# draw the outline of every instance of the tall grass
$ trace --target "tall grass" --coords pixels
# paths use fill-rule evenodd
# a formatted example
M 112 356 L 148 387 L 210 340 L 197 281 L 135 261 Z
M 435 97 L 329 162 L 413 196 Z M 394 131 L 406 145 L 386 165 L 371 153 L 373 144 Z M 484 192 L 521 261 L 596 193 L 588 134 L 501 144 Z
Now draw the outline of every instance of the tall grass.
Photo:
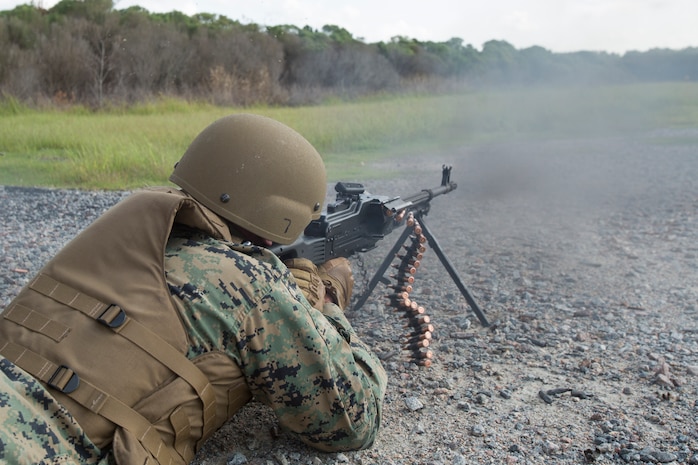
M 698 83 L 674 83 L 608 87 L 491 90 L 439 96 L 410 96 L 377 98 L 348 103 L 334 103 L 313 107 L 285 108 L 224 108 L 175 100 L 166 100 L 125 108 L 114 108 L 95 113 L 78 107 L 66 110 L 32 111 L 11 100 L 0 101 L 0 184 L 109 189 L 135 188 L 166 183 L 172 168 L 193 138 L 212 121 L 229 113 L 245 111 L 265 115 L 279 120 L 296 129 L 312 142 L 325 159 L 330 179 L 358 179 L 379 175 L 368 168 L 369 162 L 380 158 L 449 150 L 460 146 L 515 139 L 600 136 L 621 133 L 641 134 L 654 128 L 698 126 Z

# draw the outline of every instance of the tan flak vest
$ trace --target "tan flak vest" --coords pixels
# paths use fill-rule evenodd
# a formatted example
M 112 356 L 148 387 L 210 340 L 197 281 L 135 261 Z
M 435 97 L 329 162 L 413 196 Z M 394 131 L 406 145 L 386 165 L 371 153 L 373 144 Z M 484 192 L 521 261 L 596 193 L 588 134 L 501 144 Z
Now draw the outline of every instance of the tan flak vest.
M 0 320 L 0 353 L 39 380 L 71 413 L 90 439 L 101 449 L 112 445 L 117 464 L 151 464 L 171 465 L 189 463 L 200 445 L 251 397 L 240 369 L 222 352 L 207 353 L 191 361 L 185 356 L 189 343 L 175 303 L 168 290 L 163 265 L 166 243 L 174 222 L 199 229 L 216 238 L 231 240 L 230 233 L 223 220 L 182 192 L 173 189 L 157 188 L 135 193 L 112 208 L 63 248 L 20 293 L 2 313 Z

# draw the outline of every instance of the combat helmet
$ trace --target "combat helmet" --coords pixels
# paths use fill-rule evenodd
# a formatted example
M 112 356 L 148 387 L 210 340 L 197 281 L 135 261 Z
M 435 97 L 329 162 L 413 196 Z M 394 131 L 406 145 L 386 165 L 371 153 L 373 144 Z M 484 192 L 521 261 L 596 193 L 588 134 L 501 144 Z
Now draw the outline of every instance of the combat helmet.
M 319 218 L 326 193 L 326 172 L 321 156 L 307 140 L 293 129 L 273 119 L 253 114 L 233 114 L 217 120 L 204 129 L 193 141 L 175 167 L 169 179 L 206 207 L 227 220 L 265 239 L 282 244 L 289 244 L 297 238 L 312 219 Z

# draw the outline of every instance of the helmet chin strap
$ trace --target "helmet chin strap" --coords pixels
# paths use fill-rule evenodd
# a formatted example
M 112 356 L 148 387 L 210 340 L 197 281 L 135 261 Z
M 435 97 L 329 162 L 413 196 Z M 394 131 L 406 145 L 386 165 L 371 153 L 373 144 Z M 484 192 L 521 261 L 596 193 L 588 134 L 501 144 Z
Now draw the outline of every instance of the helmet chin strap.
M 229 221 L 227 221 L 233 237 L 235 238 L 239 238 L 241 243 L 247 242 L 251 244 L 267 248 L 272 247 L 273 241 L 261 237 Z

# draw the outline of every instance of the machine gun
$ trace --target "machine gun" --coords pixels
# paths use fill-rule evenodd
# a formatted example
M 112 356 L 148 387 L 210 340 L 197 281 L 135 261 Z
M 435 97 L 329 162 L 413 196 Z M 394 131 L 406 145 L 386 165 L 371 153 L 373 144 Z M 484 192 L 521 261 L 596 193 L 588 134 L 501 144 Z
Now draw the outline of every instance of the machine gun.
M 362 184 L 342 182 L 335 184 L 336 202 L 328 204 L 320 219 L 312 221 L 296 241 L 288 245 L 274 245 L 271 250 L 283 260 L 294 258 L 306 258 L 318 265 L 336 257 L 349 257 L 358 252 L 366 252 L 376 247 L 377 243 L 398 227 L 404 227 L 404 231 L 352 308 L 358 309 L 365 303 L 379 282 L 390 286 L 389 305 L 404 311 L 414 329 L 408 340 L 423 365 L 429 365 L 430 352 L 424 350 L 428 345 L 433 329 L 422 307 L 409 298 L 417 268 L 427 242 L 435 252 L 473 311 L 484 326 L 489 326 L 488 321 L 468 291 L 448 258 L 425 223 L 424 218 L 429 213 L 431 201 L 436 197 L 457 189 L 457 184 L 450 179 L 451 167 L 443 165 L 440 185 L 402 198 L 374 195 L 366 192 Z M 384 275 L 397 256 L 402 262 L 393 266 L 399 271 L 393 276 L 397 283 L 392 284 Z

